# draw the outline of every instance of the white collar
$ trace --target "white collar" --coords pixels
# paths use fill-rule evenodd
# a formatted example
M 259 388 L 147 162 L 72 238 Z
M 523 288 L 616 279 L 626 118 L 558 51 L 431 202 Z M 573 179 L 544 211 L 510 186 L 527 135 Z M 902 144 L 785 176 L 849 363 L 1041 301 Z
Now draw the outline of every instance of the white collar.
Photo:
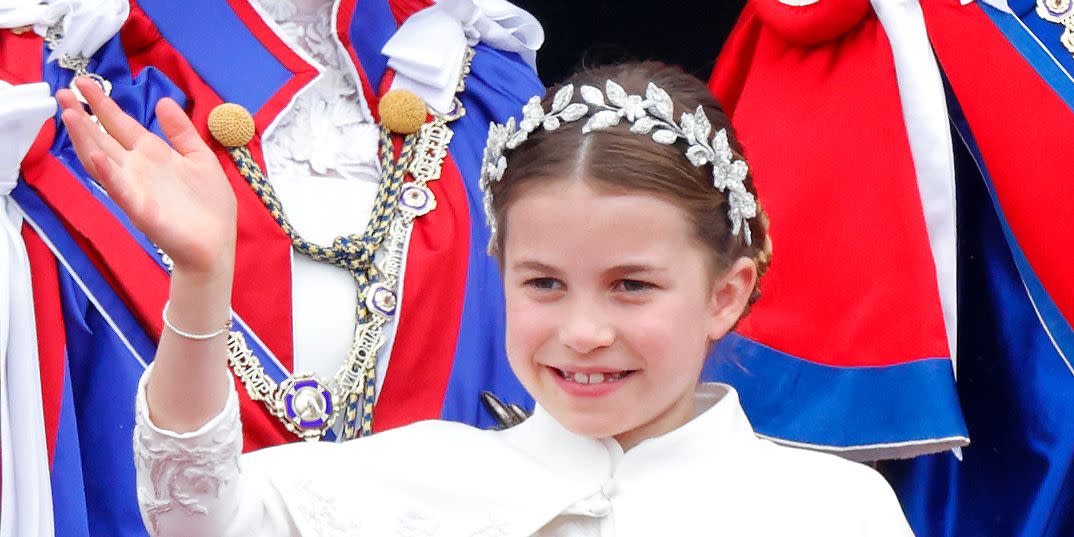
M 350 449 L 328 451 L 331 466 L 354 471 L 354 479 L 331 480 L 329 487 L 346 487 L 341 496 L 375 514 L 361 519 L 367 534 L 387 534 L 413 515 L 437 523 L 440 535 L 477 535 L 490 530 L 505 537 L 530 536 L 562 515 L 592 518 L 615 525 L 615 533 L 632 537 L 657 534 L 694 535 L 703 527 L 729 534 L 780 535 L 793 531 L 800 522 L 811 536 L 832 525 L 834 535 L 859 535 L 874 512 L 882 527 L 900 525 L 877 507 L 890 499 L 890 488 L 880 492 L 855 466 L 829 456 L 778 447 L 755 436 L 732 387 L 719 384 L 699 385 L 695 397 L 698 413 L 694 419 L 671 432 L 644 441 L 625 453 L 614 440 L 593 438 L 571 433 L 541 408 L 525 423 L 505 431 L 480 431 L 458 424 L 433 420 L 350 443 Z M 281 494 L 298 507 L 320 492 L 307 475 L 277 471 L 293 461 L 286 449 L 266 450 L 279 461 L 268 467 Z M 313 535 L 324 518 L 324 509 L 296 508 L 296 525 Z M 354 470 L 352 462 L 359 459 L 394 462 Z M 340 524 L 357 515 L 351 510 L 339 510 Z M 369 481 L 370 487 L 350 487 L 356 479 Z M 769 513 L 782 515 L 758 520 Z M 831 507 L 842 502 L 852 507 Z
M 532 417 L 521 424 L 501 433 L 506 443 L 547 469 L 550 473 L 562 476 L 565 481 L 587 483 L 597 487 L 609 479 L 630 479 L 652 473 L 670 474 L 682 472 L 688 476 L 699 460 L 706 460 L 708 465 L 734 464 L 735 456 L 758 440 L 740 404 L 736 389 L 726 384 L 707 383 L 699 385 L 695 393 L 696 417 L 682 426 L 663 435 L 645 440 L 626 452 L 614 439 L 597 439 L 570 432 L 539 405 Z
M 866 527 L 901 529 L 905 524 L 896 509 L 887 509 L 895 499 L 881 479 L 854 465 L 830 456 L 779 447 L 756 437 L 740 405 L 736 391 L 726 384 L 699 385 L 695 397 L 698 413 L 693 420 L 666 434 L 643 441 L 625 454 L 614 440 L 590 438 L 570 432 L 543 409 L 519 426 L 501 432 L 481 431 L 456 423 L 433 421 L 384 433 L 337 450 L 325 443 L 318 459 L 352 478 L 330 480 L 326 486 L 372 515 L 358 515 L 354 510 L 336 509 L 333 527 L 352 520 L 371 535 L 391 534 L 402 523 L 431 521 L 439 527 L 438 535 L 477 535 L 487 531 L 505 537 L 531 536 L 562 515 L 599 519 L 602 527 L 611 523 L 616 534 L 632 537 L 663 534 L 695 535 L 701 527 L 732 535 L 782 535 L 790 533 L 814 535 L 861 535 Z M 277 490 L 295 507 L 296 526 L 314 535 L 325 519 L 325 507 L 304 507 L 327 487 L 313 484 L 306 472 L 279 472 L 295 460 L 286 448 L 265 451 L 275 459 L 263 470 L 271 473 Z M 390 463 L 356 466 L 352 462 L 358 459 Z M 353 487 L 352 483 L 365 481 L 371 486 Z M 885 535 L 909 534 L 900 530 Z

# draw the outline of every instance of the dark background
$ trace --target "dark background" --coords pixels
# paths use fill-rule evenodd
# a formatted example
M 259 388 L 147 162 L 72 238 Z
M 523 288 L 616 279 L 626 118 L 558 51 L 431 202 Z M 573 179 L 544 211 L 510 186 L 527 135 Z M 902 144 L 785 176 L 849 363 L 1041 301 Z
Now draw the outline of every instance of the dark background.
M 617 1 L 599 0 L 512 0 L 536 16 L 545 28 L 545 44 L 538 53 L 538 72 L 546 86 L 556 83 L 580 67 L 629 60 L 658 60 L 683 66 L 687 71 L 707 82 L 716 57 L 746 0 L 678 0 L 648 1 L 626 0 Z

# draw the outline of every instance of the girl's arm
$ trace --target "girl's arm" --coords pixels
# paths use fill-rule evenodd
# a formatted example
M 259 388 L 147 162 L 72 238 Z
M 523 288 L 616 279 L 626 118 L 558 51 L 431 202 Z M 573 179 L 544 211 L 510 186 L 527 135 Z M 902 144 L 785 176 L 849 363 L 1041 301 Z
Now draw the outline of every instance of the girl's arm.
M 175 329 L 164 328 L 154 361 L 139 384 L 134 444 L 140 511 L 152 535 L 163 537 L 200 535 L 231 536 L 297 536 L 287 514 L 288 510 L 263 471 L 239 472 L 243 438 L 236 395 L 226 364 L 226 330 L 221 330 L 229 318 L 236 235 L 236 204 L 233 191 L 217 159 L 176 102 L 164 98 L 156 107 L 156 114 L 168 143 L 151 133 L 124 112 L 91 81 L 84 79 L 75 82 L 101 125 L 96 125 L 70 90 L 61 90 L 56 97 L 63 108 L 62 117 L 81 162 L 141 231 L 174 260 L 166 319 Z M 204 340 L 180 334 L 220 334 Z
M 236 228 L 236 203 L 232 189 L 213 151 L 205 144 L 182 109 L 171 99 L 161 99 L 156 108 L 157 118 L 171 145 L 153 134 L 127 115 L 90 80 L 82 79 L 75 82 L 105 132 L 95 124 L 71 91 L 61 89 L 56 96 L 63 109 L 62 116 L 81 163 L 142 232 L 174 260 L 167 316 L 171 324 L 185 332 L 195 334 L 213 333 L 221 328 L 230 317 L 230 299 L 233 274 Z M 178 433 L 197 430 L 222 410 L 228 394 L 226 370 L 226 332 L 208 340 L 188 339 L 166 328 L 161 337 L 147 387 L 148 410 L 155 425 Z

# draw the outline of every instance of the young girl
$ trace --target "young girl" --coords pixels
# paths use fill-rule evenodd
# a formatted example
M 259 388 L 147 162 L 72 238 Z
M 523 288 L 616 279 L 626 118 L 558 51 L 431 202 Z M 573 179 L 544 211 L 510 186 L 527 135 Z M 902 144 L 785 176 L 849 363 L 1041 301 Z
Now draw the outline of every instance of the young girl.
M 90 84 L 79 85 L 108 134 L 101 133 L 66 91 L 59 96 L 65 121 L 88 168 L 146 234 L 172 256 L 175 266 L 159 351 L 140 388 L 134 437 L 141 510 L 152 535 L 368 536 L 823 535 L 910 535 L 910 531 L 889 486 L 872 469 L 831 456 L 781 447 L 755 437 L 731 386 L 697 383 L 710 345 L 731 329 L 758 295 L 758 282 L 770 255 L 765 221 L 726 118 L 703 84 L 674 68 L 647 62 L 584 71 L 525 108 L 523 120 L 492 128 L 482 174 L 492 238 L 489 248 L 502 265 L 507 307 L 507 351 L 513 370 L 539 404 L 531 419 L 504 431 L 484 431 L 454 423 L 429 421 L 344 444 L 302 443 L 243 455 L 238 403 L 224 359 L 235 233 L 233 196 L 214 157 L 174 102 L 156 110 L 174 150 L 129 120 Z

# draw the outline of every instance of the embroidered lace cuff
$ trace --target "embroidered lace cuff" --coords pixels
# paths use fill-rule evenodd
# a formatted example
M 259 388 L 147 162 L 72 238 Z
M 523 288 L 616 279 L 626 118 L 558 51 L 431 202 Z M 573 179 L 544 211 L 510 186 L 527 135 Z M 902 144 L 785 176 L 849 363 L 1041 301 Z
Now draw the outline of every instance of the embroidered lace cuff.
M 236 496 L 233 489 L 239 474 L 239 459 L 242 449 L 242 435 L 238 399 L 232 378 L 228 375 L 229 392 L 227 400 L 221 412 L 198 430 L 187 433 L 178 433 L 161 428 L 150 422 L 146 394 L 146 382 L 151 370 L 151 365 L 143 375 L 138 386 L 133 444 L 139 505 L 145 524 L 151 535 L 193 534 L 219 535 L 218 527 L 225 525 L 236 509 Z
M 241 432 L 241 424 L 239 418 L 239 403 L 233 377 L 224 369 L 228 386 L 228 396 L 224 406 L 219 413 L 196 431 L 181 433 L 162 428 L 153 423 L 149 415 L 148 405 L 146 393 L 146 384 L 154 364 L 150 364 L 140 378 L 136 398 L 136 429 L 144 427 L 152 434 L 174 439 L 196 441 L 200 437 L 208 436 L 214 429 L 230 429 L 232 420 Z M 241 454 L 241 442 L 239 448 Z

